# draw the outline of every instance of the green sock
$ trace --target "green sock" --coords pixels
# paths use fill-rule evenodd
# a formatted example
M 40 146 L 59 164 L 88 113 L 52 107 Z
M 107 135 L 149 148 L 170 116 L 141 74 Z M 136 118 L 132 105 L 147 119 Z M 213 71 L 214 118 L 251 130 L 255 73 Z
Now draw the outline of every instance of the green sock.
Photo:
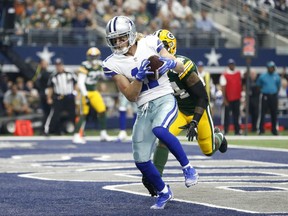
M 77 123 L 75 127 L 75 133 L 79 133 L 81 128 L 82 126 L 83 128 L 83 126 L 86 122 L 86 116 L 85 115 L 81 115 L 78 122 Z
M 104 113 L 99 113 L 98 116 L 98 123 L 100 130 L 106 130 L 107 126 L 106 125 L 106 112 L 102 112 Z
M 165 146 L 159 146 L 159 144 L 156 148 L 156 149 L 154 153 L 153 162 L 160 174 L 162 176 L 165 165 L 168 159 L 169 151 L 167 147 Z

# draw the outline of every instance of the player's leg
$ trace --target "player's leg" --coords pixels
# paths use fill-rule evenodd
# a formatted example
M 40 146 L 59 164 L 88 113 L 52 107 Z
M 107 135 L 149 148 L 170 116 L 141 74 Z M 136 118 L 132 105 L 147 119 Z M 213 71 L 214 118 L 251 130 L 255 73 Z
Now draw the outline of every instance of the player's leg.
M 257 125 L 258 123 L 259 132 L 258 130 L 259 135 L 264 134 L 265 132 L 264 126 L 265 120 L 265 114 L 267 113 L 268 105 L 267 100 L 267 96 L 262 94 L 260 94 L 260 108 L 259 106 L 260 113 L 259 115 Z
M 126 139 L 127 137 L 126 126 L 127 128 L 127 107 L 129 102 L 125 96 L 121 93 L 119 93 L 119 98 L 118 96 L 119 104 L 119 108 L 118 106 L 119 114 L 119 129 L 118 140 L 122 141 Z
M 106 110 L 106 106 L 103 99 L 101 95 L 98 91 L 92 91 L 89 96 L 90 100 L 91 106 L 97 113 L 98 117 L 98 123 L 100 130 L 100 140 L 105 141 L 112 141 L 113 139 L 107 133 L 107 123 Z
M 90 107 L 86 104 L 86 101 L 84 96 L 81 96 L 80 105 L 80 115 L 78 120 L 75 126 L 75 129 L 73 139 L 73 143 L 80 144 L 85 144 L 86 142 L 83 136 L 84 136 L 84 133 L 86 121 L 87 116 L 89 112 Z
M 160 174 L 150 159 L 155 147 L 156 138 L 152 131 L 151 123 L 149 118 L 149 114 L 145 115 L 139 107 L 137 119 L 133 127 L 132 138 L 133 157 L 137 168 L 138 168 L 147 181 L 151 183 L 156 190 L 158 195 L 158 197 L 155 205 L 150 207 L 154 209 L 159 209 L 164 208 L 165 204 L 172 198 L 172 193 L 168 186 L 164 182 L 161 177 Z
M 191 166 L 186 154 L 183 149 L 181 144 L 177 137 L 170 133 L 168 129 L 173 122 L 177 116 L 178 109 L 177 105 L 176 100 L 173 95 L 167 95 L 154 101 L 153 102 L 153 106 L 157 107 L 157 110 L 155 109 L 153 117 L 153 132 L 158 139 L 167 146 L 170 152 L 174 155 L 181 165 L 182 167 L 185 179 L 185 186 L 189 187 L 197 183 L 198 179 L 198 174 L 195 169 Z
M 277 94 L 273 95 L 269 95 L 269 106 L 271 117 L 271 125 L 272 123 L 271 131 L 273 135 L 278 135 L 277 126 L 277 120 L 278 104 L 278 98 Z
M 168 159 L 169 151 L 169 150 L 166 145 L 159 141 L 159 143 L 156 148 L 155 153 L 154 151 L 153 161 L 156 167 L 162 176 L 165 165 Z M 170 133 L 171 133 L 176 136 L 183 130 L 181 129 L 179 129 L 179 127 L 187 124 L 189 122 L 187 122 L 184 114 L 179 111 L 177 117 L 174 122 L 173 122 L 169 128 Z
M 240 122 L 239 124 L 240 118 L 240 100 L 236 100 L 236 101 L 231 102 L 232 118 L 233 116 L 234 131 L 235 135 L 240 135 Z
M 219 150 L 223 153 L 227 151 L 227 142 L 222 132 L 217 128 L 214 129 L 214 126 L 212 116 L 210 112 L 210 109 L 206 109 L 204 112 L 198 125 L 198 143 L 201 150 L 203 154 L 207 155 L 205 156 L 210 156 L 214 154 L 217 150 Z
M 228 134 L 229 130 L 230 120 L 230 105 L 225 105 L 224 108 L 224 133 L 227 134 Z

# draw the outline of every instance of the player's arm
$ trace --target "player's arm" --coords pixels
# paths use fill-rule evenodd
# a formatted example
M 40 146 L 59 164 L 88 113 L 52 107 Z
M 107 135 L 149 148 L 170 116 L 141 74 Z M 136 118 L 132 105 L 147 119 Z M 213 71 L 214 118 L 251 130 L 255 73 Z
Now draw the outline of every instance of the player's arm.
M 47 104 L 52 104 L 53 102 L 52 95 L 53 97 L 53 88 L 52 87 L 48 87 L 47 90 L 46 95 L 47 93 Z
M 184 70 L 184 64 L 180 61 L 177 59 L 176 58 L 176 57 L 172 55 L 164 48 L 162 48 L 160 52 L 159 51 L 160 56 L 165 58 L 174 60 L 176 62 L 176 66 L 174 68 L 170 68 L 168 69 L 173 69 L 174 71 L 178 73 L 182 73 Z
M 128 100 L 132 102 L 136 102 L 141 91 L 142 87 L 142 81 L 135 80 L 130 83 L 130 82 L 125 76 L 118 74 L 119 75 L 114 75 L 112 79 L 116 84 L 119 90 Z
M 200 79 L 198 75 L 194 72 L 192 72 L 187 78 L 185 81 L 186 83 L 187 88 L 186 90 L 190 93 L 188 94 L 196 96 L 197 101 L 196 103 L 193 120 L 197 121 L 197 123 L 199 122 L 202 116 L 204 111 L 207 107 L 208 103 L 208 97 L 207 92 L 203 83 Z
M 82 95 L 86 97 L 88 94 L 85 83 L 88 71 L 82 66 L 81 66 L 78 71 L 78 75 L 77 82 L 78 87 Z

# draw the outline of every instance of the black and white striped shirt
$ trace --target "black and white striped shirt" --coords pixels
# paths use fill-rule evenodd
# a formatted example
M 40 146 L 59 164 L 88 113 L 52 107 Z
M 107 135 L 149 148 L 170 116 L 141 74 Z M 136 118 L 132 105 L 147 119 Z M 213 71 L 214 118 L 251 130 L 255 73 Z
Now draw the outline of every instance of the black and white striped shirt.
M 63 96 L 72 94 L 74 90 L 74 85 L 76 84 L 77 80 L 75 74 L 68 72 L 65 71 L 65 72 L 58 73 L 60 72 L 53 73 L 48 82 L 48 87 L 52 87 L 53 89 L 53 93 L 57 95 L 61 95 Z

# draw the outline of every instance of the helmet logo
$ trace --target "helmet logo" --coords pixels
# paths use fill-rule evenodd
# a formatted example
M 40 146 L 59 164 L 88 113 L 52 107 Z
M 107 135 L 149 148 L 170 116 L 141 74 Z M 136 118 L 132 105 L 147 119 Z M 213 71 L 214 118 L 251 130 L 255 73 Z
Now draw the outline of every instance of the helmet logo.
M 168 38 L 172 40 L 175 39 L 174 35 L 170 32 L 168 32 L 167 35 Z

